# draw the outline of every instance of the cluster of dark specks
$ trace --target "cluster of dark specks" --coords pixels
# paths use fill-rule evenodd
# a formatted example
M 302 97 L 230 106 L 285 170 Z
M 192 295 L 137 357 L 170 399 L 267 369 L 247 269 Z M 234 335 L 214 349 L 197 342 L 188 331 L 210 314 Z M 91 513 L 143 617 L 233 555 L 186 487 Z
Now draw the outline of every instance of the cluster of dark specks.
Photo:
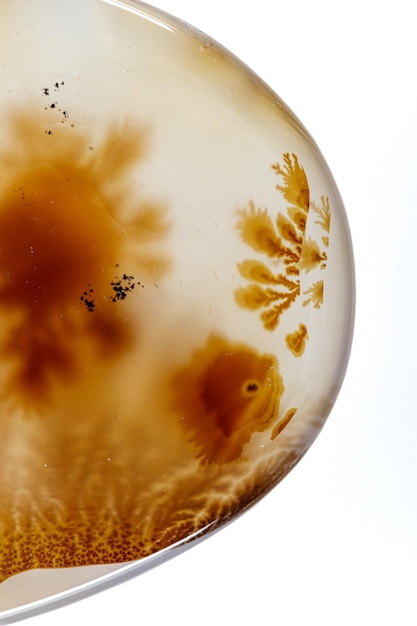
M 80 298 L 80 301 L 84 303 L 87 308 L 89 312 L 93 312 L 95 309 L 95 301 L 92 297 L 92 295 L 94 291 L 90 284 L 88 285 L 89 289 L 84 291 Z
M 114 280 L 112 280 L 110 284 L 112 288 L 113 293 L 110 299 L 114 303 L 124 300 L 130 292 L 134 290 L 136 286 L 145 287 L 139 281 L 135 281 L 134 276 L 132 275 L 123 274 L 121 278 L 116 276 Z M 81 294 L 80 301 L 84 303 L 89 312 L 94 312 L 96 307 L 95 301 L 93 297 L 94 290 L 90 283 L 87 289 Z
M 120 280 L 117 276 L 111 284 L 114 294 L 111 299 L 113 303 L 120 300 L 124 300 L 127 296 L 129 292 L 133 291 L 136 285 L 143 287 L 141 283 L 137 281 L 135 282 L 134 276 L 132 275 L 123 274 L 122 278 Z
M 34 204 L 34 200 L 27 200 L 24 188 L 23 186 L 19 186 L 18 188 L 14 190 L 15 193 L 20 194 L 22 203 L 23 206 L 28 207 Z
M 64 81 L 60 81 L 62 82 L 55 82 L 53 87 L 54 91 L 59 91 L 64 85 L 65 84 Z M 41 89 L 43 90 L 42 91 L 43 95 L 48 96 L 50 95 L 51 88 L 45 87 Z
M 54 110 L 58 112 L 62 116 L 61 123 L 65 123 L 69 119 L 69 115 L 68 111 L 60 108 L 58 102 L 54 100 L 53 102 L 44 107 L 46 111 L 50 110 Z M 55 82 L 53 87 L 53 91 L 59 92 L 64 85 L 64 81 L 59 82 Z M 42 87 L 42 94 L 47 97 L 50 97 L 52 89 L 47 87 Z M 52 135 L 53 133 L 50 129 L 44 131 L 47 135 Z M 73 124 L 70 125 L 73 126 Z

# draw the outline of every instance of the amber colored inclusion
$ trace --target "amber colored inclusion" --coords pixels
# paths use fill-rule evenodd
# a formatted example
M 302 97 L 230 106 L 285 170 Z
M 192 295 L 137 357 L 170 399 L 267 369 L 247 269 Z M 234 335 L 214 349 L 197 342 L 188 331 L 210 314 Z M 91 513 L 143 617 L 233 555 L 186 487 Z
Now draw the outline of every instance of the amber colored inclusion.
M 168 255 L 154 251 L 154 245 L 168 232 L 162 205 L 132 200 L 126 190 L 126 177 L 143 156 L 146 133 L 136 125 L 122 124 L 109 127 L 107 135 L 93 146 L 87 134 L 68 121 L 39 115 L 37 108 L 34 112 L 17 110 L 9 115 L 10 148 L 5 142 L 0 159 L 0 370 L 2 413 L 0 425 L 0 580 L 26 569 L 126 560 L 140 554 L 140 549 L 120 552 L 119 545 L 128 546 L 126 519 L 109 522 L 109 499 L 123 487 L 125 476 L 119 464 L 110 465 L 111 453 L 121 456 L 122 445 L 114 433 L 115 411 L 106 410 L 106 401 L 111 406 L 113 376 L 117 375 L 120 360 L 138 346 L 141 322 L 129 312 L 129 303 L 142 286 L 143 277 L 159 278 L 169 267 Z M 128 206 L 129 218 L 122 216 Z
M 105 142 L 93 148 L 78 130 L 68 125 L 64 128 L 49 125 L 26 113 L 16 113 L 11 120 L 19 156 L 13 159 L 6 154 L 2 170 L 6 175 L 0 189 L 0 313 L 2 317 L 2 337 L 0 341 L 0 357 L 7 366 L 8 373 L 4 382 L 5 394 L 22 404 L 39 408 L 48 403 L 50 393 L 56 385 L 72 382 L 97 358 L 116 356 L 130 343 L 132 333 L 114 302 L 123 298 L 138 282 L 131 273 L 132 263 L 119 265 L 126 256 L 124 251 L 130 238 L 132 246 L 147 230 L 149 220 L 158 221 L 141 207 L 140 217 L 128 225 L 118 222 L 118 209 L 124 194 L 108 192 L 109 177 L 123 184 L 125 170 L 142 155 L 144 140 L 141 131 L 129 129 L 129 136 L 124 129 L 112 128 Z M 147 265 L 142 262 L 142 273 Z
M 280 398 L 284 389 L 276 358 L 271 355 L 260 355 L 246 344 L 232 344 L 219 335 L 212 335 L 203 349 L 196 352 L 188 366 L 176 373 L 173 382 L 176 408 L 182 417 L 184 426 L 190 438 L 198 447 L 198 456 L 205 463 L 221 463 L 242 459 L 244 445 L 248 442 L 254 432 L 261 432 L 270 427 L 277 414 Z

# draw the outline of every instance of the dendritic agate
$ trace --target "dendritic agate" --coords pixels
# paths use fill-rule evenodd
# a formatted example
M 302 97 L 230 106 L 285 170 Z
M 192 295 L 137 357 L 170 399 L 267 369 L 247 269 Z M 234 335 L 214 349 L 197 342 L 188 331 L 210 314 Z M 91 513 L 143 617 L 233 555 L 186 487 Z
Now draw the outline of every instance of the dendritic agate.
M 0 369 L 1 391 L 0 449 L 0 581 L 0 608 L 9 608 L 1 587 L 19 586 L 20 574 L 27 570 L 118 563 L 139 559 L 225 523 L 252 504 L 284 477 L 313 441 L 330 410 L 342 381 L 351 337 L 353 273 L 349 235 L 338 191 L 313 141 L 277 97 L 221 47 L 173 19 L 134 2 L 12 0 L 0 8 L 1 93 L 0 110 Z

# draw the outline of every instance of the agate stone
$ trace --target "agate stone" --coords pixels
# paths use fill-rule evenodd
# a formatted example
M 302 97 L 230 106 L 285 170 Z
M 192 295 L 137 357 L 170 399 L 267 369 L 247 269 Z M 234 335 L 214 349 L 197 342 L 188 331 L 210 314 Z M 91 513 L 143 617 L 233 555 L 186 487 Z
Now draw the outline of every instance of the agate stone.
M 240 514 L 277 484 L 302 457 L 325 422 L 343 380 L 351 340 L 353 313 L 353 263 L 346 215 L 335 183 L 313 140 L 275 93 L 217 43 L 182 22 L 138 2 L 87 0 L 14 0 L 0 4 L 0 135 L 0 370 L 1 395 L 0 450 L 0 611 L 23 609 L 26 604 L 95 580 L 112 571 L 115 578 L 134 560 L 138 573 L 148 558 L 211 532 Z M 48 576 L 47 585 L 32 582 Z

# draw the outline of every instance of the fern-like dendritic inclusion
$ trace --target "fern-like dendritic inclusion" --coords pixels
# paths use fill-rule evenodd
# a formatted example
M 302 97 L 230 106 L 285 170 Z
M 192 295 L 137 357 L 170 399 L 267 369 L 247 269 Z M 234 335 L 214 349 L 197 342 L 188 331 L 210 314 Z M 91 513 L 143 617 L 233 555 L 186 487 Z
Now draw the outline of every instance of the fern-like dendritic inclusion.
M 252 200 L 246 208 L 240 210 L 237 227 L 244 242 L 263 259 L 246 259 L 237 266 L 242 277 L 249 282 L 246 286 L 236 290 L 235 295 L 237 303 L 243 308 L 260 312 L 260 318 L 266 330 L 274 330 L 279 324 L 282 315 L 301 297 L 304 306 L 311 305 L 319 309 L 323 303 L 324 281 L 319 279 L 311 283 L 306 289 L 302 290 L 302 278 L 325 268 L 327 260 L 327 248 L 329 244 L 330 220 L 331 212 L 329 198 L 322 196 L 319 204 L 315 204 L 310 197 L 310 191 L 306 173 L 295 154 L 284 153 L 282 164 L 278 163 L 271 166 L 274 172 L 282 178 L 283 183 L 276 186 L 288 204 L 286 214 L 279 212 L 274 216 L 266 209 L 257 208 Z M 310 235 L 310 222 L 312 212 L 316 217 L 315 224 L 319 226 L 323 234 L 319 241 Z

